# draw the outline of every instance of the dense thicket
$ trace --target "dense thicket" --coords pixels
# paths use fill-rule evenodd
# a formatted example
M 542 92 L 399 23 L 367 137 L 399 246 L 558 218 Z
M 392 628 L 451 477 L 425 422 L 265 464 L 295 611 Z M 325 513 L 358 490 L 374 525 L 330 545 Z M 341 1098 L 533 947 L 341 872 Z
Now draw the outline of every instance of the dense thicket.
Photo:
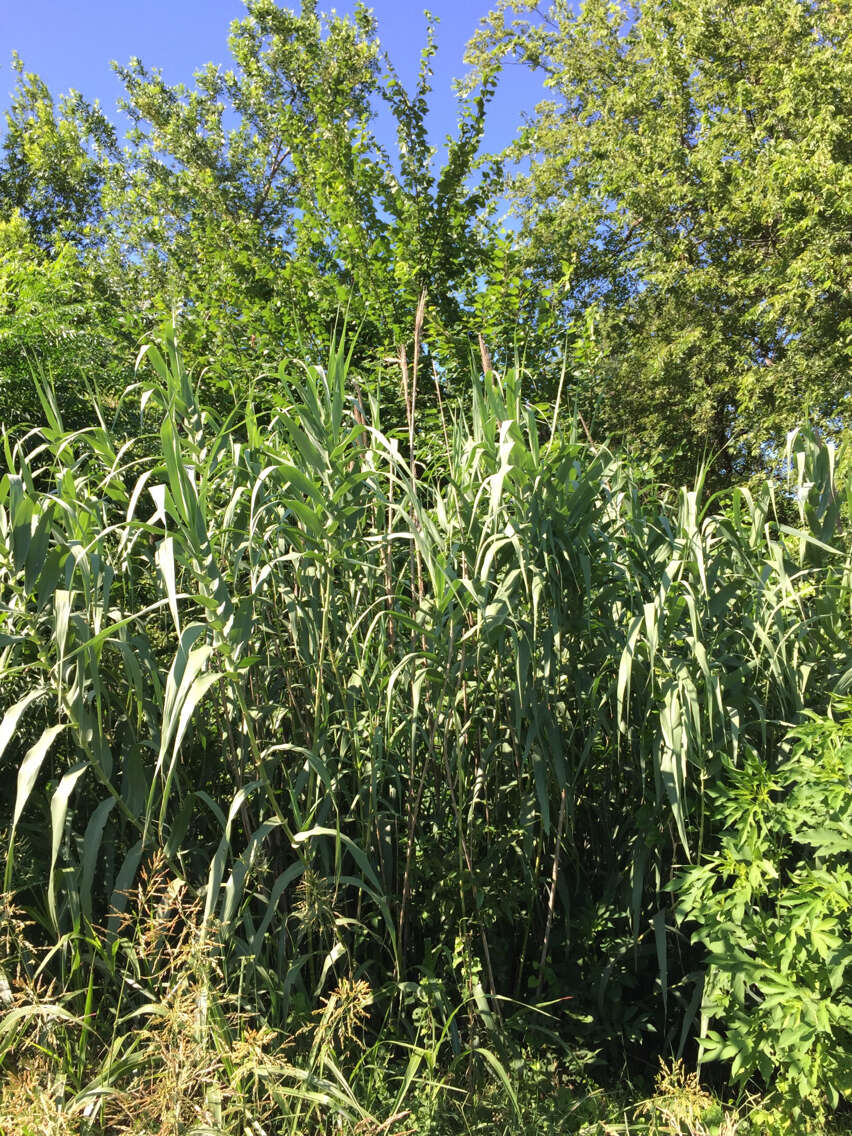
M 8 843 L 5 886 L 36 915 L 66 984 L 66 1011 L 84 1012 L 86 982 L 96 982 L 101 1011 L 119 997 L 142 1011 L 160 995 L 104 969 L 139 872 L 159 868 L 198 891 L 200 934 L 215 939 L 224 992 L 237 985 L 270 1025 L 296 1032 L 313 1000 L 354 983 L 385 1021 L 383 1044 L 437 1030 L 455 1052 L 499 1043 L 501 1017 L 514 1018 L 514 999 L 547 1004 L 571 994 L 572 1033 L 639 1055 L 682 1045 L 694 1021 L 701 959 L 676 937 L 668 885 L 675 867 L 715 847 L 727 821 L 714 802 L 730 767 L 775 768 L 785 752 L 785 724 L 848 684 L 851 559 L 833 548 L 839 516 L 831 453 L 804 434 L 793 440 L 790 462 L 801 527 L 778 526 L 771 482 L 754 494 L 738 488 L 725 512 L 704 499 L 701 485 L 668 498 L 643 474 L 606 451 L 558 431 L 546 437 L 513 376 L 473 385 L 473 415 L 448 421 L 445 450 L 415 467 L 381 428 L 377 409 L 353 402 L 341 353 L 328 366 L 279 378 L 288 395 L 272 418 L 220 422 L 199 407 L 172 343 L 165 358 L 152 350 L 138 434 L 123 438 L 104 425 L 69 434 L 45 395 L 50 425 L 8 446 L 0 490 L 4 779 L 18 789 L 3 805 Z M 119 1032 L 118 1048 L 134 1071 L 133 1035 Z M 79 1041 L 90 1058 L 98 1043 L 94 1032 Z
M 233 68 L 206 67 L 191 88 L 171 87 L 136 59 L 120 69 L 131 126 L 127 139 L 79 94 L 58 100 L 22 66 L 0 153 L 0 766 L 4 880 L 0 919 L 0 1127 L 16 1136 L 279 1132 L 598 1131 L 616 1115 L 587 1078 L 650 1077 L 658 1058 L 714 1061 L 765 1108 L 728 1116 L 677 1063 L 665 1066 L 651 1112 L 631 1116 L 649 1132 L 732 1132 L 739 1116 L 749 1133 L 815 1132 L 852 1092 L 852 793 L 852 575 L 849 401 L 849 8 L 833 0 L 708 5 L 699 0 L 536 10 L 504 4 L 471 43 L 472 78 L 441 170 L 426 137 L 432 28 L 413 93 L 403 90 L 364 8 L 349 19 L 252 0 L 229 37 Z M 559 101 L 538 108 L 513 151 L 486 165 L 479 150 L 489 103 L 509 56 L 544 70 Z M 394 155 L 376 140 L 374 115 L 384 102 L 398 127 Z M 494 221 L 500 191 L 513 200 L 521 228 L 506 234 Z

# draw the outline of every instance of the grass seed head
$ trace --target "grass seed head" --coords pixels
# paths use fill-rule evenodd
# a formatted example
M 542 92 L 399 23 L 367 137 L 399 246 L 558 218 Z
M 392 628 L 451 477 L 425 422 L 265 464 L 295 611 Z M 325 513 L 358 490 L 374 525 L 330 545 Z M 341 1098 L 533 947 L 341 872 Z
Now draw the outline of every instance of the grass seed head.
M 354 1041 L 358 1046 L 363 1047 L 363 1042 L 360 1035 L 368 1015 L 368 1009 L 373 1000 L 372 991 L 366 980 L 344 977 L 316 1012 L 322 1016 L 316 1032 L 323 1041 L 343 1050 L 350 1041 Z
M 334 897 L 332 886 L 329 880 L 312 869 L 307 869 L 303 874 L 297 887 L 297 900 L 293 911 L 304 933 L 322 935 L 332 930 L 335 922 Z

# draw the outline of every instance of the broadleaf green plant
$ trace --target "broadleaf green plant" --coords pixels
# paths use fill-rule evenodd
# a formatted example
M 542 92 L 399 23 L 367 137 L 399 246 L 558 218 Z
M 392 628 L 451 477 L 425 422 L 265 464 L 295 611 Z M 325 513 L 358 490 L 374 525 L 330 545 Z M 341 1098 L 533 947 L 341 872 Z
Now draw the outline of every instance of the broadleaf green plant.
M 852 956 L 852 703 L 838 701 L 830 718 L 812 715 L 789 735 L 790 755 L 773 770 L 751 750 L 739 766 L 729 763 L 710 794 L 714 818 L 723 829 L 718 848 L 676 880 L 677 914 L 708 952 L 702 1002 L 701 1059 L 730 1061 L 731 1076 L 742 1085 L 758 1073 L 779 1101 L 789 1131 L 808 1132 L 824 1121 L 826 1111 L 852 1095 L 852 1001 L 849 978 Z

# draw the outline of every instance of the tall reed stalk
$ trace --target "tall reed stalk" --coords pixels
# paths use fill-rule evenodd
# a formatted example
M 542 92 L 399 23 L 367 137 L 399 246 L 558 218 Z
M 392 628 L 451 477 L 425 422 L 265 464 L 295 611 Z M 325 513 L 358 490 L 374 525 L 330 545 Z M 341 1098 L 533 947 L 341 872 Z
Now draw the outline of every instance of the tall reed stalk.
M 508 998 L 552 996 L 595 972 L 601 1000 L 611 975 L 649 949 L 663 1014 L 684 968 L 672 955 L 665 885 L 675 862 L 696 858 L 713 836 L 704 798 L 724 755 L 775 761 L 785 725 L 852 682 L 850 556 L 839 526 L 851 487 L 838 484 L 831 451 L 805 430 L 790 436 L 788 483 L 736 489 L 727 500 L 705 498 L 702 485 L 666 493 L 643 471 L 571 431 L 552 434 L 523 399 L 518 374 L 473 382 L 469 413 L 455 412 L 440 453 L 415 450 L 414 385 L 406 456 L 353 392 L 344 351 L 334 348 L 326 366 L 282 369 L 277 408 L 261 416 L 250 404 L 222 423 L 198 403 L 172 334 L 140 360 L 138 429 L 129 434 L 127 406 L 109 423 L 69 433 L 50 391 L 42 391 L 46 426 L 5 440 L 0 499 L 0 753 L 4 783 L 16 788 L 0 805 L 7 840 L 4 890 L 29 911 L 70 1015 L 81 1021 L 112 1011 L 117 1028 L 162 999 L 141 970 L 118 972 L 139 882 L 155 869 L 198 901 L 193 923 L 219 974 L 213 985 L 296 1037 L 313 1020 L 314 1043 L 276 1075 L 279 1094 L 301 1093 L 298 1110 L 331 1110 L 362 1121 L 341 1067 L 359 1029 L 409 1037 L 411 1064 L 395 1108 L 427 1052 L 423 1004 L 442 1045 L 471 1053 L 512 1092 L 494 1049 Z M 352 999 L 345 1040 L 326 1045 L 320 1031 L 347 988 Z M 319 1027 L 308 1011 L 325 1004 Z

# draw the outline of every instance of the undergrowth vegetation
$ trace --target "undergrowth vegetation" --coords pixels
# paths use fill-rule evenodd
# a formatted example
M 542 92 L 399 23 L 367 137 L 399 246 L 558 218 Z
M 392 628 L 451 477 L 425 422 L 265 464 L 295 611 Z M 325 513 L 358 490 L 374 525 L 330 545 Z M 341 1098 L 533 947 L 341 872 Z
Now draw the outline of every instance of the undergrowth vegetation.
M 224 420 L 199 403 L 171 333 L 141 357 L 136 386 L 94 427 L 68 431 L 50 389 L 40 389 L 46 426 L 5 436 L 0 498 L 0 745 L 6 850 L 2 926 L 2 1131 L 11 1133 L 628 1132 L 815 1131 L 850 1088 L 850 729 L 837 702 L 852 682 L 852 556 L 844 529 L 852 487 L 836 475 L 833 450 L 805 429 L 790 436 L 784 478 L 707 497 L 701 481 L 677 492 L 555 417 L 547 422 L 522 399 L 519 374 L 474 379 L 467 413 L 440 400 L 443 441 L 420 449 L 411 404 L 408 435 L 383 430 L 381 405 L 362 396 L 339 348 L 325 367 L 283 367 L 263 405 L 243 404 Z M 639 1109 L 595 1087 L 630 1076 L 651 1098 Z M 720 1104 L 728 1063 L 741 1091 Z M 690 1071 L 700 1053 L 715 1093 Z

